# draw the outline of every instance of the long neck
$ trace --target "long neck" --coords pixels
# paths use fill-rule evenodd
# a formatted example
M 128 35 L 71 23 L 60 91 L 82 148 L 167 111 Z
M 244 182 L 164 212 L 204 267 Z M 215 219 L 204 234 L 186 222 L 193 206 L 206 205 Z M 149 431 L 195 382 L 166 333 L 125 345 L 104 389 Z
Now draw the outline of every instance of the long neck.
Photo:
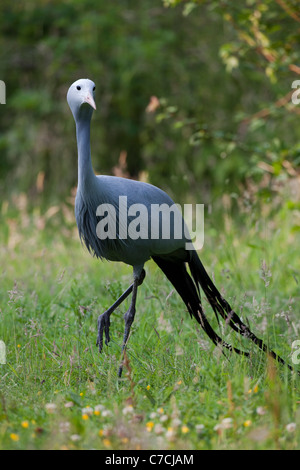
M 95 177 L 95 175 L 92 166 L 91 160 L 90 137 L 90 119 L 86 118 L 79 119 L 76 123 L 76 132 L 78 152 L 78 187 L 83 189 L 89 185 Z

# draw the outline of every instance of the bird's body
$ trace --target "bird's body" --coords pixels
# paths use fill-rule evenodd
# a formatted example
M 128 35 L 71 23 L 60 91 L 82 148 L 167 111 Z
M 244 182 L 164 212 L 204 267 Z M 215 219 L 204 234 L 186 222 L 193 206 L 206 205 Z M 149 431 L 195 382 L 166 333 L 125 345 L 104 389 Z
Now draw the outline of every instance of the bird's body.
M 240 354 L 249 355 L 224 341 L 212 328 L 203 311 L 200 294 L 200 288 L 203 290 L 218 320 L 221 316 L 230 327 L 244 337 L 251 339 L 259 348 L 266 352 L 279 362 L 285 364 L 284 360 L 266 346 L 262 340 L 257 337 L 232 309 L 228 303 L 221 295 L 208 275 L 196 252 L 193 248 L 186 249 L 187 242 L 191 247 L 190 238 L 181 213 L 172 200 L 164 191 L 150 184 L 113 176 L 96 176 L 92 168 L 90 144 L 90 125 L 92 114 L 92 108 L 96 109 L 94 98 L 95 83 L 88 79 L 81 79 L 72 84 L 68 92 L 67 99 L 75 120 L 78 152 L 78 186 L 75 205 L 75 215 L 80 237 L 91 253 L 101 259 L 126 263 L 133 267 L 133 283 L 108 310 L 99 316 L 97 344 L 101 353 L 103 346 L 103 334 L 107 345 L 110 339 L 109 332 L 111 313 L 132 293 L 131 305 L 125 315 L 125 330 L 122 350 L 124 351 L 128 341 L 131 326 L 134 320 L 137 291 L 145 276 L 144 265 L 151 257 L 173 285 L 183 300 L 191 316 L 194 317 L 215 345 L 234 351 Z M 169 217 L 171 211 L 173 216 L 170 220 L 168 236 L 165 235 L 159 223 L 164 216 L 156 218 L 158 205 L 166 211 Z M 131 222 L 134 224 L 134 231 L 130 231 Z M 141 217 L 137 224 L 137 213 Z M 118 373 L 121 377 L 122 365 Z
M 175 203 L 164 191 L 150 184 L 114 176 L 94 176 L 88 183 L 88 192 L 82 186 L 78 188 L 75 204 L 76 220 L 80 235 L 90 252 L 101 258 L 111 261 L 120 261 L 132 266 L 137 270 L 145 264 L 152 256 L 174 252 L 184 247 L 188 238 L 175 239 L 173 232 L 168 239 L 151 239 L 151 205 L 175 207 Z M 121 240 L 119 231 L 122 220 L 128 224 L 123 231 L 128 231 L 128 227 L 135 216 L 127 216 L 125 221 L 119 211 L 125 208 L 120 206 L 120 198 L 126 198 L 126 209 L 130 208 L 137 204 L 141 204 L 146 208 L 148 217 L 146 221 L 148 232 L 148 237 L 133 240 L 128 236 Z M 96 215 L 97 208 L 104 204 L 110 204 L 115 208 L 116 218 L 116 235 L 115 239 L 105 238 L 100 239 L 97 235 L 96 230 L 100 218 Z

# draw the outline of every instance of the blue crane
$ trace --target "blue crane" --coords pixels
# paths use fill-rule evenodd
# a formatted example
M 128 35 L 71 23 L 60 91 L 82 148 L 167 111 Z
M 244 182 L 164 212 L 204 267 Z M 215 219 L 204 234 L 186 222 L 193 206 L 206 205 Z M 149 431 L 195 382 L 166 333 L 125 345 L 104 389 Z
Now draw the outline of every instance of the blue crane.
M 274 352 L 259 338 L 243 322 L 220 293 L 213 283 L 194 249 L 186 249 L 187 244 L 191 241 L 181 214 L 175 210 L 168 237 L 164 236 L 159 226 L 154 237 L 151 226 L 153 215 L 151 208 L 158 205 L 174 209 L 174 201 L 162 190 L 150 184 L 119 177 L 102 175 L 97 177 L 92 168 L 90 142 L 90 125 L 93 111 L 96 107 L 94 98 L 95 94 L 95 83 L 88 79 L 79 79 L 70 86 L 67 95 L 67 100 L 75 121 L 78 152 L 78 185 L 75 203 L 75 215 L 80 238 L 91 254 L 101 259 L 123 262 L 133 267 L 133 282 L 108 310 L 99 316 L 97 343 L 100 353 L 103 348 L 103 337 L 107 345 L 110 340 L 110 316 L 119 305 L 132 293 L 131 304 L 124 316 L 125 324 L 122 352 L 125 351 L 136 310 L 137 292 L 145 277 L 144 264 L 152 258 L 173 285 L 185 304 L 191 317 L 193 316 L 216 346 L 248 356 L 250 354 L 240 350 L 224 341 L 212 328 L 202 308 L 200 292 L 200 287 L 206 296 L 219 322 L 219 315 L 236 332 L 252 341 L 261 349 L 280 363 L 285 364 L 284 360 Z M 144 232 L 139 236 L 124 236 L 124 224 L 128 227 L 128 222 L 133 220 L 133 216 L 126 216 L 124 221 L 124 213 L 120 207 L 120 200 L 126 197 L 127 207 L 139 208 L 144 207 L 146 211 Z M 182 230 L 182 237 L 176 235 L 175 219 Z M 99 226 L 99 215 L 106 217 L 106 224 Z M 117 374 L 121 377 L 122 363 Z M 291 365 L 286 365 L 292 370 Z

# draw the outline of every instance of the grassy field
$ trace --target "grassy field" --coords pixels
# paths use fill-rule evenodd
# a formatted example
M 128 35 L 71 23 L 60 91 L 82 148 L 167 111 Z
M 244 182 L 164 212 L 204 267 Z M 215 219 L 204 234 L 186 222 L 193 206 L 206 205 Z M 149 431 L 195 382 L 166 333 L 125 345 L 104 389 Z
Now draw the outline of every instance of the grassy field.
M 20 197 L 15 202 L 15 207 L 2 203 L 1 227 L 0 338 L 6 343 L 7 363 L 0 365 L 0 449 L 298 449 L 300 440 L 299 378 L 288 370 L 269 361 L 254 345 L 233 335 L 223 327 L 222 334 L 230 341 L 251 351 L 250 359 L 228 354 L 225 358 L 207 339 L 204 333 L 189 316 L 182 302 L 158 268 L 150 261 L 146 267 L 147 277 L 138 294 L 137 313 L 130 340 L 122 380 L 117 378 L 124 324 L 123 318 L 128 302 L 113 315 L 111 326 L 111 342 L 100 355 L 95 345 L 97 318 L 131 282 L 131 268 L 115 263 L 102 263 L 90 257 L 79 243 L 71 210 L 65 208 L 63 229 L 61 208 L 50 208 L 44 215 L 34 212 L 29 216 Z M 292 343 L 299 338 L 299 236 L 295 228 L 295 213 L 279 210 L 275 216 L 261 214 L 258 219 L 245 215 L 243 224 L 236 224 L 228 214 L 223 215 L 224 227 L 219 231 L 214 227 L 210 216 L 206 217 L 205 244 L 200 257 L 223 294 L 249 323 L 254 331 L 291 363 Z M 215 328 L 219 328 L 213 318 L 213 313 L 204 300 L 205 310 Z

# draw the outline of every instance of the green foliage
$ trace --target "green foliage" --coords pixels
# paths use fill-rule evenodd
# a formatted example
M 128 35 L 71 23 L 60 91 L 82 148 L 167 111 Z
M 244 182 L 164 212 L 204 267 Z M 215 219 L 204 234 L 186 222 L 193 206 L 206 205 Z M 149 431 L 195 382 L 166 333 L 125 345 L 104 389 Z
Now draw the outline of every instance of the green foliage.
M 294 2 L 248 1 L 236 4 L 228 1 L 177 1 L 109 2 L 90 0 L 74 2 L 45 1 L 11 2 L 3 0 L 0 7 L 1 54 L 0 76 L 7 84 L 7 104 L 1 107 L 0 123 L 1 175 L 2 196 L 18 191 L 25 191 L 37 202 L 38 191 L 36 182 L 38 175 L 45 175 L 43 191 L 46 200 L 56 201 L 68 194 L 77 181 L 74 124 L 65 100 L 67 88 L 77 77 L 88 76 L 97 83 L 97 111 L 93 117 L 92 143 L 93 161 L 96 172 L 115 174 L 120 156 L 126 157 L 125 175 L 145 178 L 171 192 L 179 201 L 188 194 L 204 202 L 231 190 L 250 177 L 257 181 L 264 177 L 266 170 L 260 163 L 264 162 L 274 168 L 274 177 L 290 176 L 299 167 L 298 122 L 299 109 L 290 100 L 291 85 L 299 72 L 299 19 Z M 151 96 L 156 96 L 161 104 L 155 113 L 145 112 Z M 285 161 L 291 165 L 289 173 Z
M 192 94 L 180 95 L 180 89 L 183 85 L 198 81 L 195 75 L 191 80 L 185 59 L 191 44 L 190 24 L 182 23 L 181 11 L 166 13 L 160 2 L 146 1 L 140 5 L 129 1 L 125 4 L 99 1 L 60 3 L 33 1 L 15 4 L 4 1 L 1 6 L 0 28 L 2 32 L 1 65 L 0 73 L 7 84 L 7 107 L 1 110 L 3 184 L 9 170 L 10 184 L 3 188 L 10 190 L 12 185 L 20 190 L 29 190 L 35 195 L 35 184 L 37 176 L 41 171 L 46 174 L 45 187 L 47 195 L 54 193 L 58 196 L 68 194 L 71 186 L 76 184 L 76 151 L 74 137 L 74 124 L 65 100 L 67 88 L 78 77 L 89 76 L 97 83 L 98 97 L 98 109 L 93 122 L 93 160 L 96 171 L 112 173 L 122 151 L 127 153 L 127 170 L 131 176 L 137 177 L 142 169 L 156 174 L 158 182 L 162 183 L 162 178 L 170 175 L 170 159 L 174 154 L 177 142 L 172 143 L 172 136 L 164 134 L 164 129 L 157 131 L 152 122 L 147 122 L 146 107 L 152 95 L 172 97 L 178 96 L 182 105 L 187 99 L 190 107 L 194 100 Z M 174 161 L 178 160 L 180 154 L 177 150 Z
M 261 2 L 254 0 L 238 3 L 228 1 L 196 0 L 189 2 L 177 1 L 164 1 L 167 7 L 183 4 L 183 15 L 193 14 L 199 16 L 204 13 L 210 18 L 222 18 L 224 39 L 219 46 L 219 57 L 225 66 L 226 76 L 220 76 L 220 86 L 230 101 L 224 105 L 219 99 L 218 91 L 214 90 L 225 117 L 224 123 L 220 126 L 219 122 L 208 119 L 207 113 L 200 115 L 197 110 L 193 120 L 182 109 L 172 116 L 165 113 L 164 119 L 172 119 L 172 126 L 188 137 L 191 145 L 196 146 L 204 152 L 211 147 L 214 153 L 214 173 L 208 172 L 207 177 L 224 190 L 224 181 L 231 185 L 250 177 L 257 182 L 261 180 L 269 170 L 274 176 L 274 180 L 288 178 L 297 176 L 300 160 L 298 140 L 298 120 L 299 110 L 292 100 L 293 90 L 296 86 L 294 82 L 300 73 L 299 63 L 300 59 L 299 44 L 299 26 L 298 3 L 294 1 L 267 1 Z M 217 106 L 213 97 L 209 96 L 214 112 Z M 205 156 L 202 174 L 209 165 Z M 231 84 L 236 88 L 234 92 L 227 86 Z

